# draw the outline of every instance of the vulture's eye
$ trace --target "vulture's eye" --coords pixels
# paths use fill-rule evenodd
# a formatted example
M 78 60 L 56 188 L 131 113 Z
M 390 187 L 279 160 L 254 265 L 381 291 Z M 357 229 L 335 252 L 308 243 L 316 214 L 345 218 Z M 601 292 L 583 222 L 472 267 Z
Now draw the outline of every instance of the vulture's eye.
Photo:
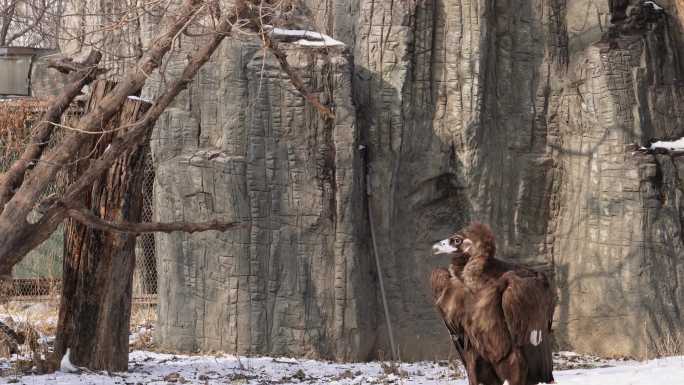
M 460 245 L 462 242 L 463 241 L 459 238 L 452 238 L 451 241 L 452 244 L 456 246 Z

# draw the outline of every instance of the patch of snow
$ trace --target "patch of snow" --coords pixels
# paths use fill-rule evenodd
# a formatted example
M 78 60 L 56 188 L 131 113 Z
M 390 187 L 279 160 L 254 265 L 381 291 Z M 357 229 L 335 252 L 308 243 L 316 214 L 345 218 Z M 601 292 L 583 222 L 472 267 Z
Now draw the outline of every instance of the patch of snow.
M 112 385 L 117 384 L 165 384 L 169 383 L 204 384 L 223 384 L 228 383 L 250 385 L 273 383 L 288 385 L 300 384 L 361 385 L 381 384 L 466 385 L 467 381 L 458 370 L 453 370 L 445 361 L 390 364 L 378 362 L 362 363 L 338 363 L 303 359 L 260 357 L 238 357 L 230 355 L 196 356 L 164 354 L 145 351 L 132 351 L 129 357 L 129 373 L 83 373 L 79 375 L 61 372 L 43 375 L 17 377 L 0 377 L 0 385 L 9 383 L 69 385 L 84 384 Z M 684 357 L 672 357 L 645 362 L 625 361 L 609 361 L 612 366 L 588 369 L 558 370 L 554 372 L 557 384 L 572 385 L 627 384 L 658 385 L 681 384 L 684 377 Z M 566 352 L 563 356 L 578 358 L 583 356 Z
M 331 44 L 329 40 L 316 41 L 301 39 L 294 42 L 292 43 L 294 44 L 307 47 L 326 47 L 339 45 L 343 45 L 343 43 L 339 42 L 340 44 L 336 44 L 336 43 Z
M 60 365 L 60 371 L 66 373 L 76 373 L 80 372 L 80 369 L 79 369 L 71 363 L 70 358 L 70 348 L 67 348 L 65 355 L 62 358 Z
M 555 372 L 556 383 L 570 385 L 627 384 L 652 385 L 681 384 L 684 377 L 684 356 L 665 358 L 643 362 L 638 362 L 630 361 L 619 363 L 612 367 L 604 368 L 572 370 Z
M 129 335 L 129 345 L 134 348 L 143 349 L 148 348 L 149 344 L 152 340 L 152 336 L 153 330 L 151 327 L 140 326 L 133 331 Z
M 658 5 L 658 4 L 653 1 L 646 1 L 642 4 L 651 6 L 654 10 L 658 11 L 662 11 L 663 9 L 664 8 Z
M 312 47 L 323 47 L 346 46 L 343 42 L 337 40 L 325 34 L 317 32 L 305 30 L 296 30 L 286 29 L 269 26 L 264 26 L 270 29 L 269 34 L 274 37 L 280 37 L 301 38 L 292 43 L 298 45 Z
M 684 137 L 673 141 L 657 141 L 651 144 L 649 148 L 652 150 L 659 149 L 664 149 L 672 151 L 684 151 Z
M 135 95 L 130 95 L 129 94 L 128 99 L 138 101 L 142 101 L 148 103 L 152 103 L 152 101 L 148 99 L 143 98 Z
M 41 344 L 47 345 L 54 342 L 55 337 L 51 336 L 46 336 L 40 335 L 38 338 L 38 343 Z

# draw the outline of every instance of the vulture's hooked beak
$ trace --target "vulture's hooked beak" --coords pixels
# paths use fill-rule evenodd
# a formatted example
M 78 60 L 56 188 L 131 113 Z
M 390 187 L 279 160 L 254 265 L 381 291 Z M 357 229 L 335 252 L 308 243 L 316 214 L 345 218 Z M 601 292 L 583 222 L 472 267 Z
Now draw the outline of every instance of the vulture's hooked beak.
M 445 239 L 436 243 L 432 246 L 432 250 L 434 255 L 445 254 L 450 254 L 458 251 L 458 248 L 454 247 L 450 244 L 449 239 Z

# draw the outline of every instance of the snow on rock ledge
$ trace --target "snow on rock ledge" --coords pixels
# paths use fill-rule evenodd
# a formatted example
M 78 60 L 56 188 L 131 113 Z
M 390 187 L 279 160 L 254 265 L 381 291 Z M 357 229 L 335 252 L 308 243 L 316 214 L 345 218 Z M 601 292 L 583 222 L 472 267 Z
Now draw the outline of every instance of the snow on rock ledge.
M 650 150 L 663 149 L 671 151 L 684 151 L 684 137 L 673 141 L 658 141 L 651 143 L 649 148 Z
M 287 40 L 287 41 L 297 45 L 309 47 L 345 47 L 344 43 L 324 34 L 317 32 L 305 30 L 296 30 L 279 28 L 275 28 L 271 26 L 266 26 L 266 28 L 270 29 L 269 33 L 274 39 L 281 40 Z

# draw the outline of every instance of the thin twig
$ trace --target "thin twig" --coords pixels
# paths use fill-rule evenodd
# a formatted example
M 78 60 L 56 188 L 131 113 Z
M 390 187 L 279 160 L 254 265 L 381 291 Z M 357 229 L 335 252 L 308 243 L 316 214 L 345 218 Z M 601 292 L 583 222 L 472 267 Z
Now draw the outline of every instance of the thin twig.
M 336 114 L 328 107 L 323 105 L 315 94 L 310 91 L 300 76 L 289 64 L 285 52 L 280 49 L 278 45 L 269 35 L 264 29 L 264 18 L 261 14 L 257 17 L 253 15 L 250 19 L 253 27 L 259 34 L 263 45 L 271 51 L 278 61 L 282 70 L 287 74 L 293 85 L 302 96 L 313 106 L 320 112 L 324 120 L 334 120 Z

